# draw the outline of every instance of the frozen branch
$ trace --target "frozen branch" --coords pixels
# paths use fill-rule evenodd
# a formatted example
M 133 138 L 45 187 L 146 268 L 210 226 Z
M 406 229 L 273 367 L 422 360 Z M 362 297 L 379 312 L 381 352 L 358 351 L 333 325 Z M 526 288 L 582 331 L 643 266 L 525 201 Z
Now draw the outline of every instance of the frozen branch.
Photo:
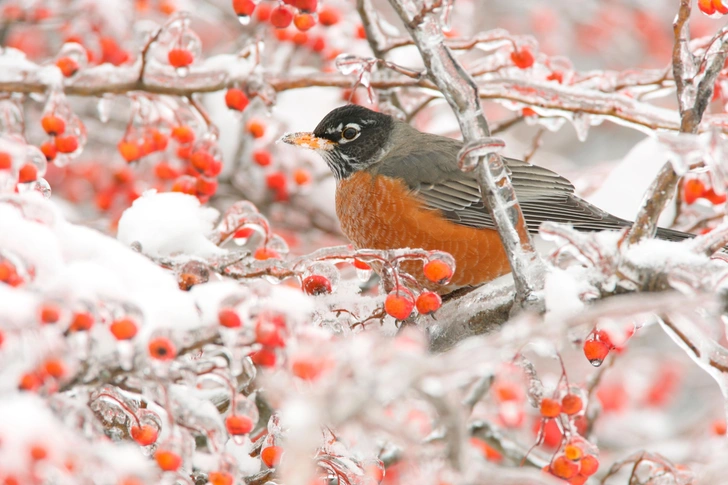
M 495 223 L 509 259 L 515 283 L 517 302 L 527 307 L 539 301 L 537 293 L 543 288 L 543 276 L 537 271 L 533 271 L 534 266 L 539 266 L 539 258 L 533 247 L 527 227 L 501 157 L 490 148 L 495 143 L 490 137 L 490 130 L 480 105 L 478 87 L 470 76 L 462 67 L 445 44 L 437 15 L 432 9 L 423 9 L 413 0 L 389 0 L 391 4 L 407 28 L 421 54 L 430 78 L 444 95 L 457 117 L 463 136 L 466 150 L 470 150 L 470 156 L 479 158 L 476 166 L 481 192 Z
M 674 43 L 672 60 L 673 64 L 673 74 L 677 91 L 677 97 L 681 119 L 680 133 L 697 133 L 704 113 L 713 95 L 715 81 L 723 67 L 728 53 L 728 40 L 723 36 L 721 43 L 713 42 L 705 51 L 700 66 L 705 69 L 703 73 L 696 72 L 698 68 L 696 60 L 689 48 L 690 39 L 689 20 L 691 9 L 691 0 L 681 0 L 678 14 L 673 25 Z M 630 244 L 635 244 L 645 238 L 653 237 L 656 231 L 658 218 L 674 194 L 680 177 L 669 161 L 663 167 L 648 189 L 637 217 L 627 239 Z M 693 84 L 700 78 L 697 88 Z

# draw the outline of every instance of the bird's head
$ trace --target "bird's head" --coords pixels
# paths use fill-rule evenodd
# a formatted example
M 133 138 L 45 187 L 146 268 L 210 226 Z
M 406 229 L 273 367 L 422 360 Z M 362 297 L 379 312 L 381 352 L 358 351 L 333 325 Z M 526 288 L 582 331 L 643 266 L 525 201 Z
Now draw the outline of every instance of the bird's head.
M 357 105 L 347 105 L 333 110 L 325 116 L 312 133 L 308 132 L 292 133 L 283 136 L 282 141 L 289 144 L 314 150 L 322 156 L 338 180 L 342 180 L 357 171 L 366 169 L 379 160 L 386 151 L 394 122 L 391 116 L 373 111 Z

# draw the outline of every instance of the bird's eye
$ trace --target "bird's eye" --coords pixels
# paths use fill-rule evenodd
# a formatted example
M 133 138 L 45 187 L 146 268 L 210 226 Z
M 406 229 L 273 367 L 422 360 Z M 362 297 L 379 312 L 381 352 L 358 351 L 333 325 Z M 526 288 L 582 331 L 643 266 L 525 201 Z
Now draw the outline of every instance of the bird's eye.
M 342 132 L 342 137 L 347 140 L 353 140 L 358 135 L 359 131 L 355 128 L 351 127 L 346 127 Z

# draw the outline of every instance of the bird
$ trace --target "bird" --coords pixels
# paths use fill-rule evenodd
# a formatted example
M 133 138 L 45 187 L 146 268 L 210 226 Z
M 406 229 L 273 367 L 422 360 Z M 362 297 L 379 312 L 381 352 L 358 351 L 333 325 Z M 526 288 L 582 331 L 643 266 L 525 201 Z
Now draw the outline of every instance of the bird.
M 417 248 L 449 252 L 455 260 L 456 270 L 449 283 L 452 288 L 478 286 L 511 272 L 507 255 L 482 196 L 480 186 L 474 172 L 463 172 L 458 165 L 458 156 L 464 142 L 455 139 L 419 131 L 407 123 L 385 114 L 352 103 L 330 111 L 312 132 L 289 133 L 280 138 L 284 143 L 316 151 L 328 165 L 336 180 L 336 212 L 343 232 L 357 249 L 378 249 Z M 544 220 L 567 224 L 580 231 L 619 230 L 633 224 L 601 209 L 578 197 L 571 182 L 551 170 L 512 158 L 502 157 L 530 233 L 536 233 Z M 658 227 L 656 237 L 669 240 L 682 240 L 693 235 Z

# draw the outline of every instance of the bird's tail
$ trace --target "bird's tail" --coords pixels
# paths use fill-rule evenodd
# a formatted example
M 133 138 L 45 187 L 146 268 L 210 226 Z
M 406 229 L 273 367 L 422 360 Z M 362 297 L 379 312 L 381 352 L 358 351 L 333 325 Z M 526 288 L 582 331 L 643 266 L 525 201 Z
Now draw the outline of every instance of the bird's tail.
M 687 233 L 665 228 L 657 228 L 656 237 L 660 239 L 671 241 L 681 241 L 687 239 L 691 239 L 696 236 L 693 234 Z

